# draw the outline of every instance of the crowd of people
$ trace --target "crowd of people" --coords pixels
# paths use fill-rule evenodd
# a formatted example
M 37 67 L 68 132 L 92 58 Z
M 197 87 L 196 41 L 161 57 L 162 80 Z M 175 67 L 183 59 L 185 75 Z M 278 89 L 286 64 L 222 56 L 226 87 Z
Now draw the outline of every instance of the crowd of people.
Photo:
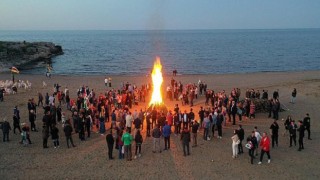
M 117 150 L 119 159 L 125 158 L 129 161 L 141 157 L 141 151 L 144 140 L 142 133 L 146 127 L 146 138 L 152 138 L 153 148 L 151 152 L 155 153 L 170 150 L 171 135 L 180 136 L 180 140 L 183 146 L 183 156 L 190 155 L 190 142 L 194 148 L 198 146 L 198 133 L 203 132 L 203 140 L 208 141 L 214 138 L 222 139 L 223 129 L 227 122 L 235 126 L 238 121 L 238 128 L 234 132 L 232 138 L 232 157 L 236 158 L 244 152 L 243 145 L 245 138 L 245 132 L 241 123 L 244 118 L 255 118 L 255 99 L 263 99 L 268 100 L 268 92 L 262 89 L 262 96 L 258 90 L 251 89 L 246 91 L 244 100 L 240 100 L 241 92 L 240 88 L 233 88 L 229 94 L 224 90 L 219 92 L 207 88 L 206 82 L 183 84 L 172 78 L 166 92 L 168 100 L 177 102 L 174 109 L 163 109 L 156 106 L 137 110 L 138 103 L 145 103 L 151 89 L 151 84 L 144 84 L 139 88 L 135 85 L 128 82 L 122 84 L 119 89 L 112 88 L 111 78 L 105 78 L 106 91 L 98 95 L 94 90 L 84 85 L 77 90 L 75 98 L 71 98 L 70 91 L 66 86 L 62 92 L 60 84 L 54 84 L 52 94 L 46 93 L 45 98 L 39 91 L 37 104 L 33 98 L 29 99 L 27 104 L 29 123 L 20 123 L 20 112 L 17 106 L 13 110 L 13 131 L 15 135 L 17 129 L 21 135 L 20 143 L 26 146 L 31 143 L 30 131 L 37 132 L 40 128 L 36 127 L 36 121 L 42 113 L 42 130 L 43 148 L 48 148 L 49 139 L 51 136 L 54 148 L 59 148 L 60 144 L 59 138 L 62 130 L 65 136 L 68 148 L 76 146 L 73 140 L 73 135 L 78 133 L 79 141 L 85 141 L 90 139 L 92 131 L 106 136 L 109 159 L 114 159 L 113 150 Z M 245 146 L 248 150 L 252 164 L 259 147 L 261 148 L 259 165 L 266 153 L 268 157 L 268 164 L 271 160 L 270 153 L 270 146 L 274 147 L 278 146 L 278 135 L 279 127 L 278 122 L 280 106 L 279 92 L 275 91 L 269 102 L 269 117 L 273 114 L 274 121 L 270 127 L 271 141 L 267 132 L 263 132 L 262 137 L 256 127 L 248 137 Z M 308 130 L 308 139 L 310 139 L 310 118 L 308 113 L 306 118 L 299 122 L 299 128 L 289 115 L 285 123 L 285 133 L 289 130 L 291 147 L 293 141 L 296 146 L 296 131 L 299 131 L 299 152 L 304 148 L 303 143 L 304 131 Z M 3 133 L 3 141 L 9 141 L 10 124 L 6 119 L 1 126 Z M 198 112 L 194 112 L 192 108 L 201 96 L 205 97 L 205 102 Z M 190 105 L 190 110 L 182 111 L 179 106 L 179 101 L 182 106 Z M 132 144 L 135 144 L 135 152 L 132 156 Z M 161 145 L 162 137 L 164 141 L 164 150 Z M 296 97 L 296 90 L 292 96 Z M 71 116 L 66 115 L 70 111 Z

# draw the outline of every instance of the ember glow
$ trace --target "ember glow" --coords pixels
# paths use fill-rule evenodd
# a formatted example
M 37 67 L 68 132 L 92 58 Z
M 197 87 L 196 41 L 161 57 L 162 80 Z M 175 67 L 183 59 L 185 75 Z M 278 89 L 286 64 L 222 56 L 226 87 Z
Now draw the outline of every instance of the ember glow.
M 156 59 L 154 63 L 154 68 L 153 66 L 152 74 L 153 90 L 151 100 L 149 104 L 149 106 L 153 105 L 159 105 L 163 103 L 162 97 L 161 88 L 163 82 L 163 78 L 161 70 L 162 70 L 162 66 L 160 61 L 160 57 L 156 57 Z

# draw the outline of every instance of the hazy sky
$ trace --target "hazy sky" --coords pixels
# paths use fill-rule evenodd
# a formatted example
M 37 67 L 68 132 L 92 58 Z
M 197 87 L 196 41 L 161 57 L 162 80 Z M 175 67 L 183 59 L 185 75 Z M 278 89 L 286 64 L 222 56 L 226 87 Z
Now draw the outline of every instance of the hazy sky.
M 272 28 L 320 28 L 320 0 L 0 0 L 0 30 L 129 30 L 160 29 L 249 29 Z

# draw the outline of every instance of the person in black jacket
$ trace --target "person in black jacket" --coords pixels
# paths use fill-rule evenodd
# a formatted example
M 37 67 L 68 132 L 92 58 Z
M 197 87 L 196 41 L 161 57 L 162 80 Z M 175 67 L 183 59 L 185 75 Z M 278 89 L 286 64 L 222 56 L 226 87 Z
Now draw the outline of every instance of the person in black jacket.
M 279 126 L 276 121 L 275 119 L 273 123 L 270 127 L 272 140 L 272 147 L 274 147 L 275 143 L 277 147 L 278 145 L 278 136 Z
M 190 155 L 189 146 L 190 141 L 191 139 L 190 135 L 190 131 L 186 128 L 185 127 L 181 135 L 181 139 L 183 147 L 184 156 L 189 155 Z M 186 152 L 187 149 L 187 154 Z
M 140 132 L 140 130 L 137 130 L 135 137 L 135 142 L 136 146 L 135 153 L 135 157 L 134 157 L 136 160 L 137 156 L 140 157 L 141 157 L 141 147 L 143 140 L 142 136 Z
M 106 137 L 107 146 L 108 148 L 108 152 L 109 160 L 110 160 L 114 159 L 112 155 L 113 151 L 114 142 L 114 138 L 112 134 L 112 130 L 110 130 Z
M 64 128 L 64 132 L 66 137 L 67 145 L 68 149 L 69 147 L 69 141 L 70 141 L 72 146 L 75 147 L 74 142 L 73 144 L 72 133 L 73 130 L 71 125 L 70 124 L 70 120 L 67 120 L 65 125 Z
M 59 146 L 59 129 L 54 125 L 53 125 L 51 133 L 51 136 L 54 144 L 54 148 L 60 147 Z
M 205 115 L 205 110 L 204 112 L 202 105 L 200 108 L 200 111 L 198 112 L 200 120 L 200 125 L 202 125 Z
M 258 143 L 257 139 L 255 135 L 255 131 L 252 131 L 251 137 L 250 135 L 247 139 L 248 143 L 249 144 L 251 145 L 249 149 L 249 153 L 251 164 L 253 164 L 254 154 L 256 147 L 258 147 Z
M 290 125 L 288 126 L 290 137 L 290 146 L 288 147 L 292 147 L 292 142 L 293 140 L 295 147 L 296 145 L 296 134 L 297 126 L 294 121 L 295 120 L 292 120 Z
M 297 129 L 299 133 L 299 147 L 298 151 L 302 151 L 300 150 L 304 149 L 303 141 L 305 128 L 304 129 L 303 122 L 301 121 L 299 121 L 299 128 Z
M 308 113 L 307 113 L 305 118 L 303 120 L 303 125 L 305 129 L 306 131 L 307 129 L 308 135 L 308 140 L 312 140 L 310 137 L 310 118 Z
M 11 129 L 11 127 L 8 121 L 7 120 L 3 120 L 5 121 L 3 122 L 1 128 L 2 126 L 3 136 L 3 142 L 9 141 L 9 132 Z
M 235 120 L 237 112 L 237 106 L 235 102 L 236 101 L 232 101 L 232 105 L 230 107 L 230 111 L 232 115 L 233 123 L 233 125 L 235 125 L 235 121 L 237 120 Z
M 244 139 L 244 137 L 245 133 L 243 127 L 242 129 L 242 125 L 239 125 L 239 127 L 237 131 L 237 134 L 239 138 L 240 142 L 238 145 L 238 154 L 242 154 L 243 153 L 243 149 L 242 142 Z
M 43 125 L 42 135 L 43 141 L 43 148 L 48 148 L 48 144 L 47 146 L 49 135 L 49 128 L 45 126 L 47 125 Z
M 14 134 L 16 134 L 15 131 L 15 129 L 18 129 L 21 134 L 20 121 L 20 112 L 17 107 L 16 105 L 14 109 L 13 120 L 13 128 Z
M 31 131 L 33 131 L 37 132 L 36 126 L 35 123 L 35 116 L 36 118 L 34 110 L 30 110 L 29 113 L 29 121 L 31 125 Z
M 221 140 L 222 136 L 222 122 L 224 121 L 224 117 L 220 110 L 218 110 L 218 112 L 216 124 L 218 132 L 218 138 L 220 138 Z

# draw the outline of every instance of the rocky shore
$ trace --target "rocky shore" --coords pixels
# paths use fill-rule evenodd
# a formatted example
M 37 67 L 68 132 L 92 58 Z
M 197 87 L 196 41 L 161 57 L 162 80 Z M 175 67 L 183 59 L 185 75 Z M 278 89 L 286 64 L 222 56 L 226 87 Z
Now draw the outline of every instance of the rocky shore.
M 0 41 L 0 72 L 10 71 L 9 70 L 10 67 L 15 66 L 19 69 L 24 69 L 33 65 L 42 62 L 46 62 L 44 63 L 50 62 L 52 57 L 63 54 L 62 46 L 49 42 L 10 42 Z

